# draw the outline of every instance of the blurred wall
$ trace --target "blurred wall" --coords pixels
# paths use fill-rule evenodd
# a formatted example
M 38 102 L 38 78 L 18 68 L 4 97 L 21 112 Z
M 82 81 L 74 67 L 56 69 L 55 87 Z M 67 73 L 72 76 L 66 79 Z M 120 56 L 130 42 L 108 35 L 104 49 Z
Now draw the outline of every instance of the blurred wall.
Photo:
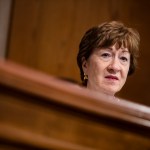
M 139 67 L 134 76 L 129 77 L 128 81 L 123 89 L 119 94 L 120 97 L 124 98 L 140 103 L 147 105 L 150 105 L 150 82 L 149 78 L 150 72 L 150 58 L 150 46 L 149 42 L 150 28 L 149 30 L 150 24 L 150 1 L 146 0 L 140 0 L 69 0 L 14 0 L 12 9 L 10 29 L 8 44 L 7 58 L 21 64 L 37 69 L 54 76 L 70 78 L 75 80 L 80 81 L 79 71 L 77 67 L 76 61 L 76 57 L 78 50 L 78 46 L 81 38 L 87 29 L 92 26 L 97 25 L 105 21 L 115 20 L 119 20 L 123 22 L 127 25 L 137 29 L 140 33 L 141 37 L 141 44 L 140 46 L 141 52 L 139 60 Z

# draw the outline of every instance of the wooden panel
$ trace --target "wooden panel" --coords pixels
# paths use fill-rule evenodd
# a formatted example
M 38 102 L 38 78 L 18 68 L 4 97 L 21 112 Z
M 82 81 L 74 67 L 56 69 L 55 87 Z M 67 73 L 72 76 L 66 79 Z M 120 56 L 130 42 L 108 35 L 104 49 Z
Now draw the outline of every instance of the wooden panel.
M 7 44 L 7 40 L 8 36 L 7 38 L 8 33 L 10 18 L 11 6 L 11 2 L 13 1 L 9 0 L 0 0 L 0 34 L 1 32 L 0 37 L 0 57 L 3 58 L 6 56 Z
M 123 100 L 117 101 L 99 93 L 91 92 L 77 85 L 72 84 L 33 70 L 15 64 L 7 61 L 0 61 L 0 139 L 0 148 L 11 149 L 43 149 L 84 150 L 97 149 L 110 150 L 114 149 L 121 150 L 131 149 L 142 150 L 140 149 L 149 150 L 150 146 L 149 140 L 150 138 L 150 108 Z
M 150 32 L 149 28 L 150 24 L 150 18 L 149 13 L 150 1 L 132 0 L 119 0 L 85 0 L 64 0 L 66 1 L 58 0 L 33 0 L 29 1 L 23 0 L 14 0 L 14 5 L 12 23 L 10 29 L 10 36 L 8 58 L 9 59 L 56 76 L 71 78 L 75 80 L 80 81 L 79 76 L 79 71 L 77 67 L 76 61 L 76 57 L 80 40 L 84 32 L 90 27 L 101 23 L 102 22 L 110 20 L 121 20 L 126 24 L 130 26 L 134 27 L 138 29 L 141 35 L 141 55 L 139 60 L 139 64 L 140 64 L 135 76 L 130 78 L 126 85 L 123 89 L 119 94 L 123 98 L 138 102 L 146 105 L 150 105 L 150 96 L 149 92 L 150 86 L 150 82 L 149 78 L 150 70 L 147 66 L 149 63 L 149 55 L 150 57 L 149 48 L 150 50 L 149 41 L 149 36 Z M 148 87 L 145 89 L 142 87 Z

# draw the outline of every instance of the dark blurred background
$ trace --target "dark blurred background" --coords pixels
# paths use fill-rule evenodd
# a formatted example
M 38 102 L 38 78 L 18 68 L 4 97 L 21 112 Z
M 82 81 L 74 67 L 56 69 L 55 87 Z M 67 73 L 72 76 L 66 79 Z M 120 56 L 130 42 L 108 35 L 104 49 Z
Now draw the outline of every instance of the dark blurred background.
M 10 21 L 8 32 L 7 49 L 6 55 L 7 59 L 44 72 L 50 75 L 71 79 L 80 82 L 80 76 L 76 61 L 76 57 L 78 50 L 78 46 L 81 38 L 87 29 L 106 21 L 115 20 L 121 21 L 128 26 L 135 28 L 139 31 L 141 38 L 140 53 L 138 69 L 134 75 L 128 78 L 126 85 L 118 95 L 123 98 L 146 105 L 150 105 L 150 81 L 149 77 L 150 73 L 150 44 L 149 40 L 150 30 L 150 1 L 148 0 L 85 0 L 13 0 L 12 3 Z

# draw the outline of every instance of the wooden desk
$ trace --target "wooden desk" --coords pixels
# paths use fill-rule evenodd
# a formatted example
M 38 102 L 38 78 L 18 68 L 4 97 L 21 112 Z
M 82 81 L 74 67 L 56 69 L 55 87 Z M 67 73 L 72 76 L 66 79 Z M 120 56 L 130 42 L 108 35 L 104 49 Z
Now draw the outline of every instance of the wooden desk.
M 134 150 L 150 150 L 150 108 L 124 100 L 116 101 L 113 99 L 96 92 L 92 92 L 77 85 L 64 81 L 62 81 L 56 78 L 11 62 L 4 60 L 0 60 L 0 149 L 7 150 L 24 150 L 29 149 L 69 150 Z

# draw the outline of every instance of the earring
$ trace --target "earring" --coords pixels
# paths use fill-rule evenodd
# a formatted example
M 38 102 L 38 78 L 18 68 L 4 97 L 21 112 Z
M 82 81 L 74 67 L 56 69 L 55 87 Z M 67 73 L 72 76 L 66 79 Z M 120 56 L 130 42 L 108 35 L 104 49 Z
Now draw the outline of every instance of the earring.
M 85 75 L 85 72 L 84 74 L 84 80 L 88 80 L 88 75 Z

